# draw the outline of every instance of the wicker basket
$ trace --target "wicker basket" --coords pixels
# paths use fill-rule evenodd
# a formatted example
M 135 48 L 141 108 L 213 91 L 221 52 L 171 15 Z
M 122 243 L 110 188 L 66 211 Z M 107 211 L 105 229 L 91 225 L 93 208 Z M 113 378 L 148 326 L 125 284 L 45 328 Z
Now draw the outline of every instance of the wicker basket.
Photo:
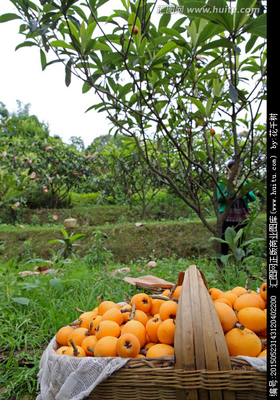
M 256 400 L 267 399 L 267 392 L 266 373 L 257 371 L 244 360 L 229 355 L 223 331 L 211 297 L 209 296 L 204 276 L 200 272 L 195 265 L 191 265 L 184 274 L 179 274 L 178 283 L 183 283 L 182 289 L 178 305 L 178 312 L 176 320 L 175 341 L 174 346 L 175 356 L 152 358 L 131 359 L 126 366 L 115 372 L 105 381 L 98 385 L 87 398 L 87 400 L 206 400 L 245 400 L 249 399 Z

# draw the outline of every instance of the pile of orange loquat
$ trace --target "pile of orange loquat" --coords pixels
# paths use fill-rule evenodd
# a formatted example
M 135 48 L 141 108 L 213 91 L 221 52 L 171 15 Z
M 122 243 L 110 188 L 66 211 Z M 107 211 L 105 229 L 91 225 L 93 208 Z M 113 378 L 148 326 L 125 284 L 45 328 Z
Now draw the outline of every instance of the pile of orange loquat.
M 56 335 L 56 339 L 58 346 L 57 354 L 78 357 L 123 357 L 128 358 L 157 357 L 174 355 L 174 339 L 178 301 L 182 286 L 177 286 L 170 290 L 165 290 L 161 296 L 151 296 L 145 293 L 137 293 L 124 306 L 109 300 L 100 301 L 98 306 L 91 311 L 83 312 L 75 323 L 60 328 Z M 260 288 L 259 293 L 241 287 L 237 287 L 225 292 L 217 288 L 211 288 L 208 292 L 212 299 L 223 329 L 230 356 L 245 355 L 255 357 L 266 356 L 266 282 Z

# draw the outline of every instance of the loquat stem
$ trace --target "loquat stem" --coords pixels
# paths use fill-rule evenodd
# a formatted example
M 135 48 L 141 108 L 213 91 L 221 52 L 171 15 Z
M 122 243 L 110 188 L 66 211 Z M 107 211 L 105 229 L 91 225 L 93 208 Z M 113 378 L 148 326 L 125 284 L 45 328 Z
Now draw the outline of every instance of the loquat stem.
M 87 336 L 91 335 L 91 331 L 93 326 L 93 322 L 91 321 L 89 325 L 89 329 L 88 330 L 85 334 Z
M 123 308 L 125 309 L 120 309 L 120 312 L 123 313 L 130 312 L 131 310 L 131 308 Z
M 174 284 L 170 291 L 170 294 L 169 292 L 168 296 L 170 299 L 171 297 L 178 285 L 176 284 Z
M 245 289 L 248 290 L 249 289 L 249 285 L 250 279 L 248 278 L 247 277 L 245 285 Z
M 178 303 L 179 299 L 178 301 L 178 298 L 173 297 L 172 299 L 168 297 L 157 295 L 150 295 L 150 297 L 154 299 L 158 299 L 168 301 L 173 301 L 177 303 Z
M 131 300 L 131 299 L 127 292 L 125 292 L 125 295 L 129 302 L 130 304 Z
M 131 313 L 128 319 L 129 321 L 134 319 L 135 315 L 136 307 L 135 303 L 133 301 L 132 306 Z
M 81 314 L 85 312 L 85 311 L 82 310 L 77 307 L 75 307 L 75 310 L 80 313 L 81 313 Z
M 235 324 L 235 327 L 240 328 L 238 329 L 244 330 L 245 328 L 246 327 L 238 322 Z
M 69 341 L 71 344 L 73 348 L 73 354 L 74 356 L 78 356 L 79 352 L 77 347 L 73 339 L 70 339 Z
M 94 348 L 92 348 L 89 346 L 87 346 L 87 350 L 93 353 L 94 355 Z
M 98 296 L 97 299 L 98 300 L 98 304 L 101 304 L 102 301 L 101 296 Z
M 77 320 L 71 323 L 69 323 L 69 326 L 79 326 L 82 322 L 82 320 Z

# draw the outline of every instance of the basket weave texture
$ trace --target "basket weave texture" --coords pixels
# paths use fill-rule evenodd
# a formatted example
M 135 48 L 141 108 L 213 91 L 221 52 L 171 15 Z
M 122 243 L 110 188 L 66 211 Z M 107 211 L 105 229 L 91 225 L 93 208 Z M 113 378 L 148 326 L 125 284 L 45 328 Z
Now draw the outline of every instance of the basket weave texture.
M 175 356 L 139 359 L 132 359 L 123 367 L 114 373 L 105 381 L 99 384 L 86 399 L 88 400 L 236 400 L 262 400 L 267 398 L 267 382 L 266 373 L 258 371 L 252 367 L 244 360 L 229 355 L 222 328 L 212 300 L 208 292 L 205 278 L 195 265 L 190 265 L 184 274 L 179 274 L 178 283 L 182 285 L 177 314 L 174 347 Z

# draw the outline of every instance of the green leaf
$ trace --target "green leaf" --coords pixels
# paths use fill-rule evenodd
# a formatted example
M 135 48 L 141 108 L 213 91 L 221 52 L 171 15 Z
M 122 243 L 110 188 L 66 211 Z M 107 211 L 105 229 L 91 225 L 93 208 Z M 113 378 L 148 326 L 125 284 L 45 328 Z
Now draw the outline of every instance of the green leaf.
M 174 49 L 178 47 L 178 46 L 175 42 L 171 41 L 167 43 L 156 53 L 155 58 L 156 59 L 165 55 L 168 53 L 173 51 Z
M 233 104 L 235 104 L 238 100 L 238 92 L 236 88 L 232 83 L 231 81 L 229 84 L 229 96 Z
M 235 247 L 234 246 L 234 240 L 236 236 L 237 235 L 235 230 L 233 228 L 229 227 L 228 227 L 225 232 L 225 239 L 227 243 L 228 243 L 231 248 Z
M 253 35 L 262 36 L 260 37 L 267 38 L 267 14 L 263 14 L 258 17 L 254 19 L 251 19 L 250 22 L 243 27 L 243 32 L 251 33 Z
M 202 103 L 201 101 L 196 98 L 190 97 L 187 98 L 192 102 L 192 103 L 196 105 L 196 106 L 201 112 L 204 116 L 206 116 L 206 112 L 205 108 Z
M 7 13 L 0 16 L 0 23 L 1 23 L 17 19 L 21 19 L 21 17 L 16 14 L 12 13 Z
M 11 298 L 11 300 L 19 304 L 24 305 L 29 305 L 30 301 L 28 298 L 20 297 L 16 298 L 15 297 Z
M 94 50 L 110 51 L 110 52 L 112 51 L 110 47 L 111 46 L 109 46 L 106 44 L 102 43 L 98 41 L 96 41 L 93 47 L 93 51 Z
M 41 48 L 40 51 L 40 57 L 42 70 L 45 70 L 47 62 L 46 60 L 46 56 L 43 50 Z
M 47 245 L 52 244 L 57 244 L 58 243 L 65 244 L 64 240 L 60 239 L 56 239 L 49 241 L 47 244 Z
M 72 59 L 70 58 L 65 67 L 65 83 L 67 87 L 71 84 L 71 71 L 72 63 Z
M 83 234 L 77 234 L 70 237 L 70 244 L 71 244 L 76 240 L 78 240 L 84 238 L 85 235 Z
M 69 49 L 74 50 L 76 49 L 71 45 L 67 43 L 62 40 L 55 40 L 50 43 L 50 45 L 53 47 L 58 48 L 60 47 Z
M 250 17 L 250 14 L 252 13 L 244 12 L 244 10 L 248 10 L 247 11 L 252 8 L 255 4 L 257 0 L 238 0 L 236 10 L 234 24 L 235 24 L 234 28 L 236 33 L 242 26 L 243 26 Z
M 69 236 L 67 232 L 64 228 L 61 228 L 61 231 L 64 237 L 67 239 L 69 238 Z
M 202 1 L 188 1 L 184 3 L 185 7 L 184 8 L 184 12 L 189 18 L 192 17 L 200 19 L 205 19 L 217 24 L 218 24 L 232 33 L 233 28 L 233 16 L 228 10 L 228 3 L 224 0 L 211 0 L 206 4 Z
M 202 53 L 207 50 L 217 48 L 228 48 L 233 49 L 233 43 L 228 39 L 224 38 L 216 40 L 212 41 L 211 41 L 202 47 L 198 52 L 198 53 Z
M 196 157 L 204 163 L 208 162 L 207 161 L 206 152 L 204 151 L 199 150 L 195 151 L 195 153 Z
M 26 47 L 37 46 L 37 43 L 29 41 L 26 41 L 16 46 L 15 50 L 18 50 L 19 48 Z
M 209 97 L 209 98 L 206 105 L 206 116 L 209 118 L 211 115 L 212 106 L 213 102 L 213 98 L 211 97 Z

